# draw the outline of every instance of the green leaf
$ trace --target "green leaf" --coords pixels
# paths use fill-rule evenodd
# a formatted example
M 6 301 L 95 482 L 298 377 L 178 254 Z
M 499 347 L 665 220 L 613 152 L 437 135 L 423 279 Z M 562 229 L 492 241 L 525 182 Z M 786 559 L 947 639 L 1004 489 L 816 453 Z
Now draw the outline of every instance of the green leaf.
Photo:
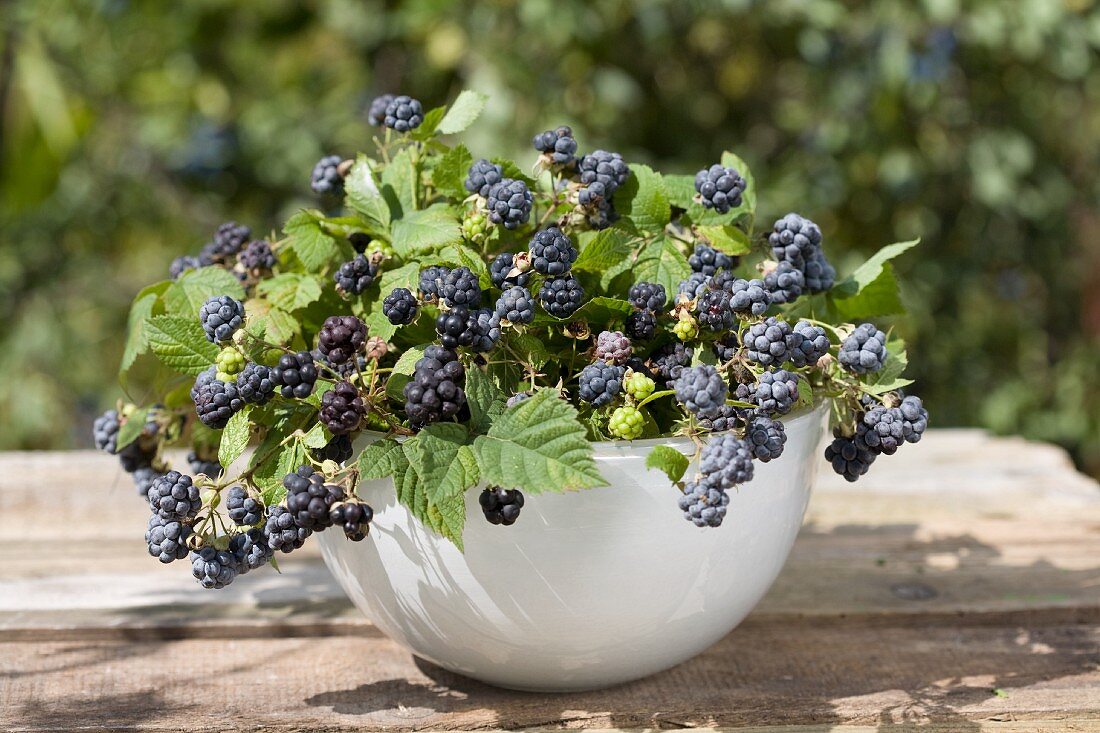
M 277 307 L 288 312 L 293 312 L 306 307 L 320 299 L 322 292 L 321 284 L 316 276 L 298 273 L 283 273 L 261 281 L 257 284 L 257 292 Z
M 216 345 L 208 341 L 197 316 L 190 317 L 167 315 L 159 315 L 145 319 L 145 329 L 150 346 L 153 352 L 164 365 L 180 373 L 196 376 L 213 364 L 219 350 Z
M 509 159 L 500 157 L 495 157 L 490 159 L 492 163 L 501 166 L 503 177 L 523 181 L 530 189 L 534 190 L 537 185 L 535 179 L 528 175 L 513 161 Z
M 282 483 L 284 477 L 302 465 L 308 464 L 308 457 L 305 449 L 299 440 L 291 440 L 284 446 L 277 448 L 274 455 L 270 455 L 252 474 L 252 480 L 261 491 L 265 505 L 270 506 L 279 503 L 285 498 L 286 490 Z M 250 468 L 286 437 L 276 431 L 269 431 L 268 435 L 255 452 L 250 462 Z
M 286 312 L 273 306 L 265 300 L 249 300 L 246 309 L 248 317 L 246 324 L 246 331 L 255 337 L 279 345 L 288 346 L 299 332 L 300 326 L 298 319 Z
M 353 252 L 348 244 L 340 242 L 325 232 L 317 219 L 324 216 L 319 212 L 300 211 L 292 216 L 284 226 L 283 231 L 290 239 L 290 246 L 307 271 L 317 274 L 323 273 L 345 261 L 351 259 Z
M 488 289 L 491 284 L 491 279 L 487 264 L 476 251 L 465 245 L 457 244 L 446 246 L 439 250 L 438 254 L 431 258 L 431 264 L 443 264 L 455 266 L 465 266 L 478 275 L 480 284 L 482 288 Z
M 476 485 L 480 479 L 478 465 L 470 446 L 466 444 L 469 434 L 464 426 L 452 423 L 439 423 L 427 427 L 405 445 L 405 452 L 416 471 L 425 491 L 428 509 L 435 507 L 438 511 L 438 521 L 430 522 L 446 537 L 462 548 L 461 535 L 465 517 L 464 492 L 468 488 Z
M 696 227 L 697 233 L 706 239 L 715 248 L 733 257 L 750 253 L 752 249 L 751 242 L 747 234 L 737 227 L 728 225 L 700 225 Z
M 362 320 L 367 327 L 371 336 L 375 336 L 387 341 L 393 338 L 399 327 L 390 322 L 383 314 L 380 307 L 378 307 L 364 316 Z
M 506 336 L 507 342 L 515 351 L 524 356 L 537 368 L 541 367 L 551 359 L 553 355 L 542 340 L 528 333 L 513 332 Z
M 679 209 L 688 210 L 692 208 L 693 199 L 696 194 L 694 186 L 694 177 L 690 175 L 678 174 L 664 174 L 663 179 L 671 204 Z
M 631 220 L 637 229 L 648 232 L 661 232 L 671 219 L 670 201 L 661 175 L 645 165 L 636 164 L 629 166 L 632 174 L 616 192 L 614 198 L 616 210 L 623 216 Z
M 467 366 L 465 390 L 467 401 L 471 415 L 469 422 L 470 430 L 474 432 L 481 432 L 486 429 L 489 423 L 504 411 L 506 396 L 479 366 Z
M 832 291 L 832 295 L 837 298 L 844 298 L 853 296 L 878 279 L 887 262 L 905 252 L 918 244 L 920 239 L 886 245 L 854 271 L 851 276 L 836 284 Z
M 303 443 L 307 448 L 318 449 L 323 448 L 331 441 L 333 436 L 327 428 L 322 423 L 318 422 L 306 433 L 303 439 Z
M 411 148 L 406 147 L 400 150 L 383 169 L 381 177 L 383 195 L 387 197 L 394 196 L 407 216 L 413 213 L 417 209 L 416 194 L 418 179 L 418 169 Z
M 422 210 L 409 212 L 406 216 L 393 223 L 393 247 L 400 255 L 405 256 L 416 252 L 436 249 L 452 244 L 461 244 L 462 240 L 460 224 L 448 207 L 438 205 Z
M 213 296 L 227 295 L 241 301 L 245 295 L 241 282 L 230 272 L 218 267 L 203 267 L 185 272 L 166 289 L 163 296 L 166 312 L 171 315 L 186 316 L 193 318 L 197 321 L 197 315 L 200 307 Z
M 220 464 L 227 469 L 243 454 L 251 437 L 250 420 L 252 405 L 246 405 L 245 408 L 233 414 L 222 431 L 218 454 Z
M 898 283 L 891 264 L 885 262 L 876 278 L 860 288 L 857 293 L 849 297 L 836 298 L 831 293 L 827 297 L 827 302 L 831 314 L 837 322 L 853 322 L 870 318 L 896 314 L 905 312 L 901 301 Z
M 436 136 L 440 122 L 442 121 L 447 110 L 446 106 L 440 106 L 431 109 L 423 115 L 423 120 L 421 124 L 409 132 L 409 136 L 415 140 L 426 141 Z
M 419 263 L 411 262 L 392 270 L 384 271 L 379 282 L 379 286 L 381 294 L 387 295 L 394 289 L 400 287 L 407 288 L 415 294 L 419 283 L 419 274 L 421 267 Z
M 860 386 L 866 392 L 873 395 L 881 395 L 894 390 L 900 389 L 913 383 L 913 380 L 906 379 L 901 376 L 907 367 L 907 353 L 901 341 L 894 340 L 887 343 L 888 357 L 881 371 L 868 376 Z
M 116 441 L 116 446 L 119 451 L 134 442 L 141 434 L 148 420 L 149 408 L 139 408 L 131 412 L 121 426 Z
M 145 331 L 145 319 L 157 312 L 161 297 L 173 283 L 169 281 L 162 281 L 149 286 L 138 293 L 131 306 L 127 324 L 127 339 L 119 370 L 120 374 L 124 374 L 133 364 L 137 357 L 147 352 L 149 348 L 147 337 Z
M 680 481 L 690 464 L 690 459 L 678 450 L 669 446 L 658 445 L 652 448 L 646 460 L 647 469 L 657 469 L 663 471 L 674 484 Z
M 426 345 L 417 346 L 411 347 L 403 351 L 393 368 L 393 373 L 411 376 L 413 374 L 416 362 L 424 356 Z
M 607 483 L 599 473 L 592 455 L 592 447 L 586 439 L 586 430 L 573 406 L 560 398 L 557 390 L 543 389 L 504 413 L 495 421 L 487 434 L 476 438 L 474 448 L 482 478 L 491 484 L 509 487 L 518 487 L 533 494 L 549 491 L 560 491 L 600 486 Z
M 465 145 L 460 144 L 443 154 L 432 171 L 432 181 L 436 188 L 450 197 L 457 200 L 465 199 L 469 193 L 465 190 L 464 181 L 470 167 L 474 161 L 471 153 Z
M 675 390 L 670 389 L 668 390 L 660 390 L 652 393 L 642 401 L 638 403 L 637 407 L 642 407 L 652 402 L 675 394 Z
M 578 258 L 574 263 L 572 269 L 576 271 L 601 272 L 628 262 L 633 250 L 631 239 L 625 232 L 615 229 L 605 229 L 597 234 L 581 251 Z
M 390 476 L 396 476 L 403 471 L 408 464 L 407 458 L 401 444 L 392 438 L 384 438 L 369 444 L 360 454 L 357 463 L 361 478 L 365 480 L 378 479 Z
M 378 231 L 371 234 L 388 231 L 391 220 L 391 210 L 389 205 L 381 194 L 373 175 L 370 159 L 360 154 L 345 179 L 346 202 L 351 209 L 366 219 Z
M 635 281 L 645 281 L 661 284 L 668 293 L 676 294 L 679 282 L 690 276 L 691 270 L 686 258 L 673 241 L 663 237 L 658 237 L 651 242 L 641 251 L 633 270 Z
M 439 124 L 438 133 L 445 135 L 461 132 L 469 128 L 482 112 L 488 99 L 487 95 L 469 90 L 465 90 L 458 95 Z
M 746 187 L 742 195 L 742 201 L 741 205 L 733 209 L 727 214 L 723 215 L 727 220 L 740 218 L 746 214 L 750 219 L 754 217 L 757 203 L 757 194 L 755 180 L 747 163 L 737 155 L 729 151 L 723 151 L 721 158 L 721 165 L 736 169 L 746 182 Z

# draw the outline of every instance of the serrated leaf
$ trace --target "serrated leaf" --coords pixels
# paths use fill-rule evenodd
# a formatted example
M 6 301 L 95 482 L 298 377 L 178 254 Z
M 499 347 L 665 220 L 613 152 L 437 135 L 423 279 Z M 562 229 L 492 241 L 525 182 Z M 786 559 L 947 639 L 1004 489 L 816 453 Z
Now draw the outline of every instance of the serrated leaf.
M 448 110 L 438 126 L 438 132 L 443 135 L 453 134 L 464 131 L 472 125 L 483 111 L 488 99 L 487 95 L 469 90 L 465 90 L 459 94 Z
M 853 272 L 851 276 L 836 284 L 831 292 L 834 298 L 846 298 L 857 294 L 863 289 L 878 279 L 886 263 L 920 243 L 918 239 L 888 245 L 882 248 Z
M 853 322 L 870 318 L 896 314 L 905 312 L 901 301 L 898 283 L 891 264 L 887 262 L 883 264 L 878 276 L 873 280 L 860 288 L 857 293 L 849 297 L 836 298 L 830 291 L 827 301 L 832 316 L 839 322 Z
M 549 491 L 560 491 L 601 486 L 607 483 L 599 473 L 592 455 L 592 447 L 586 439 L 586 430 L 573 406 L 560 398 L 556 390 L 543 389 L 504 413 L 495 421 L 487 434 L 476 438 L 474 448 L 482 478 L 491 484 L 509 487 L 518 487 L 533 494 Z
M 393 373 L 402 374 L 410 376 L 412 375 L 417 361 L 424 356 L 426 345 L 421 345 L 408 348 L 401 354 L 393 368 Z
M 747 216 L 751 222 L 755 216 L 757 197 L 756 185 L 754 177 L 747 163 L 737 155 L 729 151 L 723 151 L 721 158 L 721 164 L 726 167 L 735 169 L 746 180 L 746 187 L 742 194 L 742 203 L 723 216 L 728 220 Z
M 541 339 L 527 333 L 513 332 L 507 336 L 508 343 L 513 349 L 533 364 L 536 368 L 540 368 L 550 360 L 553 356 Z
M 462 549 L 461 535 L 465 519 L 464 493 L 466 489 L 476 485 L 480 478 L 477 462 L 470 447 L 466 442 L 469 433 L 464 426 L 452 423 L 439 423 L 427 427 L 405 445 L 405 453 L 416 472 L 425 494 L 425 508 L 432 516 L 419 518 Z
M 245 294 L 240 282 L 230 271 L 217 267 L 203 267 L 185 272 L 165 290 L 163 297 L 166 313 L 172 315 L 193 317 L 197 320 L 198 311 L 206 301 L 215 296 L 226 295 L 239 300 L 243 299 Z
M 413 214 L 417 208 L 416 193 L 418 175 L 417 164 L 413 157 L 412 148 L 403 148 L 395 155 L 384 168 L 381 176 L 382 192 L 385 197 L 393 196 L 400 204 L 405 216 Z
M 432 264 L 442 264 L 454 266 L 465 266 L 478 276 L 480 286 L 485 289 L 489 288 L 491 284 L 491 279 L 488 266 L 476 251 L 464 245 L 457 244 L 443 247 L 431 260 Z
M 490 159 L 492 163 L 501 166 L 503 177 L 523 181 L 532 191 L 536 187 L 537 183 L 532 177 L 528 175 L 512 160 L 500 157 L 495 157 Z
M 119 451 L 129 445 L 141 435 L 148 418 L 149 408 L 139 408 L 132 411 L 121 425 L 116 441 L 116 446 Z
M 900 389 L 913 383 L 913 380 L 906 379 L 901 376 L 907 367 L 907 353 L 901 341 L 895 340 L 887 343 L 888 357 L 881 371 L 867 376 L 860 386 L 865 391 L 874 395 L 881 395 L 894 390 Z
M 405 256 L 416 252 L 438 249 L 448 245 L 461 243 L 462 239 L 459 221 L 446 206 L 436 205 L 427 209 L 409 212 L 405 217 L 394 222 L 392 230 L 392 245 L 399 255 Z
M 678 450 L 669 446 L 660 446 L 653 447 L 646 459 L 646 467 L 651 470 L 656 469 L 663 471 L 674 484 L 680 481 L 690 464 L 690 459 Z
M 365 315 L 362 319 L 368 330 L 371 336 L 375 336 L 388 342 L 396 334 L 398 327 L 390 322 L 383 314 L 380 307 Z
M 465 392 L 471 416 L 469 422 L 470 430 L 476 433 L 485 430 L 491 421 L 502 413 L 504 409 L 506 398 L 504 394 L 481 368 L 475 365 L 466 367 L 466 377 Z
M 284 311 L 293 312 L 306 307 L 320 299 L 322 292 L 321 285 L 317 277 L 311 275 L 298 273 L 283 273 L 261 281 L 257 284 L 257 292 L 265 297 L 271 303 Z
M 439 125 L 447 111 L 446 106 L 440 106 L 431 109 L 424 113 L 422 123 L 408 133 L 413 140 L 426 141 L 436 136 Z
M 648 244 L 640 253 L 633 271 L 635 281 L 645 281 L 661 284 L 668 293 L 675 294 L 680 282 L 690 276 L 691 270 L 686 258 L 672 241 L 663 237 L 658 237 Z
M 282 483 L 284 477 L 309 461 L 304 446 L 297 440 L 290 440 L 286 445 L 279 447 L 279 443 L 286 437 L 286 433 L 270 429 L 268 434 L 254 453 L 250 462 L 250 468 L 256 467 L 251 478 L 261 491 L 265 505 L 270 506 L 279 503 L 285 498 L 286 490 Z M 263 460 L 263 464 L 255 464 L 258 460 Z
M 692 207 L 693 199 L 696 193 L 694 186 L 694 176 L 681 174 L 664 174 L 663 178 L 665 186 L 671 205 L 686 211 Z
M 601 231 L 585 245 L 571 268 L 576 271 L 603 272 L 612 268 L 619 267 L 628 262 L 633 250 L 631 239 L 625 232 L 615 229 L 606 229 Z
M 252 405 L 246 405 L 243 409 L 232 415 L 222 431 L 218 454 L 219 461 L 223 467 L 227 468 L 241 456 L 246 448 L 251 437 L 250 420 Z
M 145 331 L 145 319 L 163 309 L 161 302 L 161 297 L 173 283 L 169 281 L 162 281 L 145 288 L 136 295 L 130 309 L 127 324 L 127 339 L 119 369 L 120 375 L 124 375 L 138 357 L 148 351 L 149 347 Z
M 346 202 L 349 208 L 361 215 L 379 231 L 387 231 L 390 225 L 392 213 L 389 205 L 381 194 L 373 174 L 371 162 L 366 156 L 360 154 L 345 179 Z
M 196 376 L 213 364 L 219 350 L 216 345 L 208 341 L 197 316 L 190 317 L 167 315 L 157 315 L 145 320 L 145 329 L 150 347 L 159 360 L 167 367 L 181 373 Z
M 284 226 L 283 231 L 290 239 L 290 246 L 308 272 L 320 274 L 350 259 L 353 252 L 348 244 L 340 242 L 324 231 L 317 218 L 324 216 L 319 212 L 301 211 L 292 216 Z
M 332 439 L 332 434 L 323 424 L 318 422 L 305 435 L 303 439 L 303 443 L 306 447 L 314 449 L 320 449 L 325 447 Z
M 379 282 L 380 291 L 385 298 L 393 289 L 401 287 L 408 289 L 415 294 L 418 288 L 420 267 L 419 263 L 411 262 L 392 270 L 384 271 Z
M 286 346 L 290 345 L 299 332 L 300 328 L 299 322 L 295 317 L 284 311 L 273 306 L 265 300 L 256 299 L 248 301 L 245 311 L 248 315 L 245 330 L 258 339 L 279 345 Z
M 725 225 L 700 225 L 696 227 L 697 233 L 706 239 L 716 249 L 732 256 L 737 256 L 747 254 L 752 250 L 751 242 L 747 234 L 737 227 L 727 224 Z
M 630 220 L 638 230 L 648 232 L 661 232 L 671 219 L 670 201 L 661 175 L 645 165 L 636 164 L 630 166 L 632 176 L 615 192 L 614 199 L 616 210 L 624 217 Z
M 463 185 L 470 167 L 474 161 L 472 154 L 465 145 L 459 144 L 442 155 L 432 170 L 432 181 L 435 187 L 452 198 L 458 200 L 466 199 L 468 193 Z
M 357 464 L 361 478 L 366 480 L 383 478 L 389 476 L 396 476 L 408 463 L 402 445 L 392 438 L 384 438 L 370 444 L 360 453 Z

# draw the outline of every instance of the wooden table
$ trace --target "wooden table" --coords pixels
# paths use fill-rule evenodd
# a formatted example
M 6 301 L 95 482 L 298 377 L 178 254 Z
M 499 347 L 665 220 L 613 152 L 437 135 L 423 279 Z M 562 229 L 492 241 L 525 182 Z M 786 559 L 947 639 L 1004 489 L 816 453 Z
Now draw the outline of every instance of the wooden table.
M 933 431 L 922 443 L 881 462 L 854 487 L 825 471 L 792 557 L 772 591 L 743 625 L 697 659 L 650 679 L 600 692 L 548 696 L 496 690 L 433 668 L 384 638 L 350 606 L 312 549 L 282 560 L 283 573 L 253 573 L 221 593 L 200 590 L 184 566 L 163 567 L 143 553 L 145 509 L 110 458 L 90 453 L 25 453 L 0 455 L 0 728 L 11 730 L 397 730 L 544 727 L 735 727 L 767 731 L 899 730 L 930 721 L 921 730 L 1100 731 L 1100 490 L 1053 447 L 969 431 Z

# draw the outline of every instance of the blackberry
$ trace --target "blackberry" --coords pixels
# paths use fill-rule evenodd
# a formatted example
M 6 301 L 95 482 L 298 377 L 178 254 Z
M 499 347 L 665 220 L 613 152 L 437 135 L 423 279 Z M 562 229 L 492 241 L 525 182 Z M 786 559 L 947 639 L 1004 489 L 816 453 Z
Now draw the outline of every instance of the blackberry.
M 187 540 L 191 533 L 191 527 L 183 522 L 165 519 L 155 512 L 149 517 L 145 538 L 149 554 L 165 564 L 184 558 L 188 555 Z
M 471 315 L 473 334 L 473 339 L 470 347 L 475 351 L 488 352 L 495 348 L 502 336 L 500 318 L 492 309 L 482 308 Z
M 752 461 L 752 452 L 749 444 L 731 433 L 725 433 L 709 441 L 700 454 L 699 467 L 702 477 L 702 483 L 710 487 L 726 490 L 738 484 L 748 483 L 753 478 L 754 468 Z
M 283 505 L 276 505 L 269 510 L 263 533 L 271 550 L 289 553 L 302 547 L 306 539 L 312 534 L 312 530 L 307 528 L 298 526 L 293 513 Z
M 608 430 L 612 436 L 625 440 L 635 440 L 643 435 L 645 424 L 645 420 L 641 411 L 633 405 L 624 405 L 615 409 L 609 418 Z
M 731 309 L 735 312 L 759 316 L 765 313 L 771 302 L 770 297 L 761 280 L 757 279 L 747 280 L 736 278 L 728 282 L 725 288 L 730 294 Z
M 341 465 L 348 461 L 354 454 L 353 445 L 351 437 L 346 435 L 335 435 L 323 448 L 313 450 L 313 455 L 316 460 L 321 461 L 330 460 Z
M 784 321 L 772 316 L 765 320 L 752 325 L 743 332 L 741 338 L 746 350 L 746 354 L 749 360 L 764 366 L 780 365 L 789 359 L 788 345 L 792 332 L 790 325 Z
M 227 343 L 232 340 L 233 333 L 242 327 L 245 313 L 243 304 L 227 295 L 210 297 L 201 307 L 197 313 L 208 340 L 214 343 Z
M 224 428 L 232 416 L 243 408 L 244 402 L 240 397 L 235 384 L 223 382 L 216 379 L 204 385 L 198 390 L 195 401 L 196 413 L 203 424 L 212 429 L 219 430 Z
M 848 482 L 853 482 L 866 473 L 875 460 L 876 455 L 853 439 L 834 432 L 834 439 L 830 445 L 825 448 L 824 455 L 836 473 L 844 477 Z
M 577 164 L 580 183 L 584 186 L 578 192 L 579 203 L 585 206 L 595 205 L 600 201 L 610 201 L 616 191 L 629 178 L 630 170 L 619 153 L 598 150 L 581 157 Z
M 531 240 L 529 249 L 532 267 L 538 273 L 552 277 L 559 277 L 569 272 L 572 264 L 578 257 L 578 252 L 568 237 L 557 226 L 552 226 L 546 229 L 536 232 Z
M 866 374 L 875 372 L 882 369 L 887 359 L 886 338 L 885 334 L 871 323 L 864 323 L 857 327 L 841 344 L 838 356 L 838 361 L 843 368 L 855 374 Z
M 571 276 L 554 278 L 547 278 L 542 285 L 539 292 L 539 299 L 544 311 L 557 318 L 568 318 L 580 307 L 585 297 L 585 293 L 579 282 Z
M 486 520 L 495 525 L 509 526 L 515 523 L 524 504 L 524 495 L 517 489 L 510 489 L 506 490 L 500 487 L 488 487 L 479 495 L 479 502 Z
M 694 272 L 713 277 L 719 270 L 731 270 L 735 265 L 733 258 L 726 254 L 705 244 L 697 243 L 692 254 L 688 257 L 688 262 Z
M 421 270 L 419 278 L 419 289 L 424 299 L 430 301 L 437 300 L 440 296 L 444 281 L 450 272 L 450 269 L 442 266 L 431 266 Z
M 357 430 L 366 416 L 367 409 L 356 387 L 347 381 L 338 381 L 332 389 L 322 394 L 319 420 L 335 435 L 347 434 Z
M 787 261 L 798 270 L 804 270 L 807 261 L 820 251 L 822 242 L 822 235 L 818 226 L 811 221 L 797 214 L 790 213 L 775 222 L 772 233 L 767 237 L 775 259 L 780 262 Z
M 578 395 L 580 399 L 598 408 L 609 403 L 622 391 L 625 374 L 625 367 L 603 362 L 596 362 L 585 367 L 579 376 L 579 384 Z
M 682 370 L 692 362 L 692 353 L 682 342 L 670 342 L 661 347 L 650 359 L 654 371 L 659 378 L 664 381 L 667 387 L 671 388 L 673 383 L 680 377 Z
M 352 260 L 344 263 L 339 267 L 334 276 L 337 291 L 345 296 L 359 295 L 372 285 L 378 273 L 378 269 L 365 254 L 359 254 Z
M 207 546 L 190 553 L 193 575 L 205 589 L 220 589 L 229 585 L 236 577 L 238 573 L 238 561 L 235 555 L 227 550 L 220 550 Z
M 515 286 L 505 290 L 495 304 L 495 312 L 500 320 L 513 324 L 530 324 L 534 318 L 534 299 L 527 287 Z
M 418 311 L 418 301 L 409 289 L 399 287 L 391 291 L 383 301 L 382 308 L 383 315 L 394 325 L 405 325 L 410 323 L 416 318 Z
M 450 271 L 444 279 L 440 293 L 440 297 L 448 307 L 464 306 L 473 310 L 480 306 L 482 294 L 477 275 L 466 267 L 459 267 Z
M 810 293 L 817 293 L 824 292 L 832 288 L 835 281 L 836 272 L 834 267 L 829 263 L 822 252 L 818 251 L 806 262 L 804 274 L 805 286 Z
M 292 513 L 298 526 L 313 531 L 320 531 L 332 525 L 332 521 L 329 515 L 330 508 L 336 503 L 344 500 L 345 494 L 341 487 L 324 483 L 324 475 L 314 471 L 312 467 L 305 465 L 284 477 L 283 484 L 287 491 L 285 503 L 288 511 Z
M 751 451 L 753 457 L 763 462 L 768 462 L 779 457 L 783 451 L 786 440 L 785 428 L 781 422 L 762 415 L 755 415 L 746 423 L 744 439 Z
M 528 392 L 519 392 L 508 398 L 506 402 L 506 409 L 529 399 L 532 395 Z
M 217 228 L 212 241 L 205 246 L 199 260 L 209 260 L 202 264 L 224 264 L 234 261 L 241 250 L 251 237 L 251 229 L 234 221 L 230 221 L 222 224 Z
M 97 449 L 113 455 L 117 453 L 117 440 L 121 425 L 118 411 L 111 409 L 96 418 L 93 424 L 93 436 L 94 444 Z
M 725 404 L 728 393 L 728 386 L 715 367 L 710 365 L 700 365 L 693 367 L 687 367 L 682 370 L 673 387 L 677 400 L 698 417 L 704 417 L 712 415 Z
M 442 345 L 449 349 L 454 349 L 460 346 L 470 346 L 473 342 L 476 335 L 476 320 L 472 319 L 469 309 L 463 306 L 457 306 L 441 313 L 437 316 L 435 326 Z
M 405 95 L 399 95 L 392 98 L 386 107 L 382 121 L 384 126 L 395 130 L 400 133 L 405 133 L 419 126 L 423 121 L 423 109 L 420 101 Z
M 678 296 L 685 296 L 689 300 L 695 300 L 705 292 L 710 284 L 711 276 L 699 272 L 695 272 L 688 278 L 681 281 L 678 285 Z
M 560 126 L 555 129 L 546 131 L 534 136 L 533 141 L 534 148 L 544 154 L 553 165 L 560 167 L 571 167 L 576 161 L 575 155 L 577 150 L 577 143 L 569 126 Z
M 712 345 L 712 350 L 719 362 L 722 363 L 728 362 L 737 356 L 741 346 L 739 337 L 736 332 L 731 331 L 715 341 Z
M 225 500 L 228 517 L 238 526 L 253 526 L 260 522 L 263 517 L 265 507 L 262 502 L 250 495 L 245 488 L 239 485 L 234 485 L 228 489 Z
M 370 104 L 367 115 L 368 124 L 378 127 L 383 125 L 386 114 L 386 110 L 393 100 L 395 95 L 391 94 L 383 94 L 373 99 Z
M 495 224 L 501 225 L 510 230 L 515 229 L 528 221 L 533 203 L 533 196 L 525 183 L 520 180 L 505 178 L 491 186 L 486 196 L 486 205 L 490 221 Z
M 738 385 L 736 395 L 739 400 L 753 403 L 765 415 L 781 415 L 789 413 L 798 398 L 798 376 L 785 369 L 774 369 L 762 373 L 754 385 L 742 384 Z
M 739 206 L 742 201 L 742 195 L 747 185 L 745 179 L 733 168 L 728 168 L 718 164 L 714 164 L 708 169 L 701 170 L 695 175 L 694 186 L 702 204 L 706 208 L 713 208 L 718 215 L 728 213 L 730 209 Z
M 797 322 L 787 340 L 789 348 L 789 357 L 794 366 L 798 368 L 815 365 L 820 358 L 828 353 L 831 346 L 831 343 L 824 329 L 806 321 L 802 320 Z
M 197 376 L 193 385 L 190 391 L 190 395 L 192 402 L 196 402 L 200 388 L 209 383 L 217 380 L 216 375 L 217 370 L 215 366 L 211 366 L 206 370 L 202 372 Z
M 701 429 L 708 432 L 723 432 L 737 428 L 745 423 L 745 411 L 732 405 L 724 405 L 700 418 L 698 422 Z
M 898 408 L 902 416 L 905 440 L 911 443 L 918 443 L 927 428 L 928 420 L 928 412 L 919 397 L 910 395 L 903 398 Z
M 338 526 L 342 528 L 347 538 L 353 541 L 362 541 L 368 535 L 370 523 L 373 518 L 373 509 L 368 505 L 363 503 L 342 501 L 333 504 L 329 511 L 329 520 L 333 526 Z
M 149 490 L 147 495 L 151 510 L 165 520 L 189 521 L 195 517 L 201 507 L 200 491 L 193 483 L 191 477 L 173 470 L 155 480 Z
M 597 359 L 616 364 L 624 364 L 631 356 L 633 349 L 629 338 L 619 331 L 603 331 L 598 334 L 594 350 L 594 354 Z
M 763 277 L 763 287 L 767 292 L 772 303 L 782 304 L 792 302 L 801 295 L 805 286 L 805 280 L 803 272 L 787 261 L 778 262 L 777 267 Z
M 733 327 L 735 316 L 732 308 L 730 294 L 723 290 L 706 290 L 697 300 L 695 314 L 699 322 L 706 329 L 717 332 L 726 331 Z
M 644 311 L 660 312 L 666 309 L 667 295 L 663 285 L 643 281 L 633 284 L 629 290 L 628 299 L 635 308 Z
M 293 354 L 283 354 L 271 372 L 271 377 L 275 384 L 281 387 L 282 397 L 303 399 L 311 394 L 318 377 L 318 368 L 312 355 L 308 352 L 303 351 Z
M 874 453 L 893 455 L 906 438 L 906 428 L 904 416 L 899 408 L 878 405 L 865 412 L 857 426 L 857 441 Z
M 624 381 L 624 390 L 630 397 L 639 402 L 644 400 L 654 392 L 655 388 L 655 383 L 653 379 L 642 372 L 631 369 L 626 375 Z
M 510 286 L 525 286 L 530 278 L 530 272 L 521 272 L 514 275 L 509 275 L 515 267 L 515 254 L 510 252 L 505 252 L 498 255 L 490 265 L 490 277 L 493 284 L 502 290 Z
M 267 403 L 274 395 L 278 386 L 272 376 L 272 368 L 254 363 L 248 363 L 236 379 L 236 385 L 239 396 L 244 402 L 261 405 Z
M 726 515 L 730 499 L 727 493 L 720 489 L 708 486 L 701 482 L 690 482 L 684 488 L 684 492 L 678 499 L 678 505 L 683 513 L 685 519 L 700 527 L 715 527 L 720 526 Z
M 655 313 L 648 310 L 638 310 L 630 314 L 626 319 L 624 325 L 624 330 L 627 336 L 636 341 L 643 341 L 651 339 L 655 335 L 657 320 Z
M 321 195 L 342 196 L 344 191 L 344 176 L 340 169 L 343 157 L 337 155 L 330 155 L 321 158 L 313 168 L 311 176 L 311 188 L 314 193 Z
M 147 498 L 149 490 L 154 482 L 165 474 L 151 466 L 142 466 L 132 472 L 132 478 L 138 495 Z
M 218 478 L 223 474 L 224 470 L 219 461 L 215 460 L 206 460 L 201 457 L 194 451 L 190 451 L 187 456 L 187 461 L 193 475 L 203 474 L 211 478 Z
M 236 558 L 240 574 L 257 569 L 269 563 L 274 555 L 274 551 L 268 544 L 268 539 L 262 527 L 257 527 L 233 536 L 229 543 L 228 549 Z
M 185 255 L 176 258 L 170 263 L 169 270 L 169 278 L 176 281 L 185 271 L 198 269 L 203 266 L 199 258 L 189 255 Z
M 465 190 L 477 194 L 483 198 L 487 198 L 490 190 L 494 185 L 504 180 L 502 167 L 484 158 L 471 165 L 464 183 Z
M 405 408 L 411 427 L 418 428 L 455 415 L 467 403 L 463 388 L 465 381 L 465 371 L 455 352 L 441 346 L 431 345 L 425 351 L 425 355 L 416 363 L 412 380 L 405 385 L 404 394 L 406 401 Z
M 326 319 L 318 335 L 318 350 L 329 362 L 335 365 L 341 365 L 351 360 L 362 348 L 367 336 L 367 328 L 357 317 L 349 316 L 332 316 Z
M 245 270 L 251 273 L 257 274 L 271 271 L 277 263 L 276 258 L 269 242 L 265 240 L 256 240 L 248 243 L 238 256 L 238 261 Z

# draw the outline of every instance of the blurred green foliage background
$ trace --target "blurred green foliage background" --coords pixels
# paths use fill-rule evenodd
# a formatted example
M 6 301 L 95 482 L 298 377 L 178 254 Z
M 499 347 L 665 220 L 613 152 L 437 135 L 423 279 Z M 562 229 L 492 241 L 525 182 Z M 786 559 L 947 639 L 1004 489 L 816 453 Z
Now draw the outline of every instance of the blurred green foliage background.
M 840 272 L 884 243 L 920 235 L 925 244 L 898 263 L 912 317 L 897 325 L 911 341 L 911 367 L 936 425 L 975 425 L 1060 442 L 1092 473 L 1100 473 L 1100 7 L 1090 0 L 873 0 L 868 2 L 531 0 L 481 2 L 342 0 L 189 0 L 10 0 L 0 3 L 0 311 L 0 449 L 86 446 L 91 416 L 118 396 L 115 376 L 129 299 L 142 285 L 162 278 L 173 255 L 197 251 L 219 222 L 232 217 L 266 233 L 298 206 L 308 205 L 308 172 L 323 152 L 350 154 L 370 143 L 363 112 L 374 94 L 408 92 L 433 107 L 469 87 L 492 95 L 487 113 L 465 139 L 476 154 L 503 153 L 534 161 L 529 137 L 550 125 L 572 124 L 583 148 L 607 147 L 667 171 L 691 173 L 733 148 L 751 164 L 760 186 L 763 219 L 795 210 L 818 221 Z

